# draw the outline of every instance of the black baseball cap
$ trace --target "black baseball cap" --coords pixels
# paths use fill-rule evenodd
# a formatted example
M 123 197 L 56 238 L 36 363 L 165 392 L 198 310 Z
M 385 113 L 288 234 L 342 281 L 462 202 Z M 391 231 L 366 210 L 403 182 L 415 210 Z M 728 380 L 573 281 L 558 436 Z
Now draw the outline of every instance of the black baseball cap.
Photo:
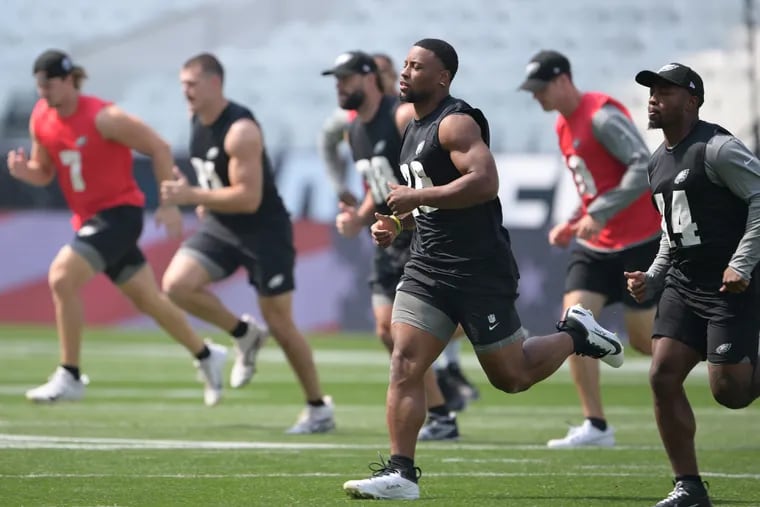
M 345 76 L 352 74 L 368 74 L 377 72 L 377 65 L 371 55 L 361 51 L 350 51 L 341 54 L 336 59 L 333 67 L 329 69 L 322 71 L 321 75 L 326 76 L 326 75 Z
M 687 66 L 676 62 L 664 65 L 657 71 L 644 70 L 638 73 L 635 77 L 636 82 L 644 86 L 651 88 L 655 83 L 663 81 L 686 89 L 694 96 L 700 98 L 700 106 L 704 101 L 704 85 L 702 79 L 694 70 Z
M 38 56 L 33 65 L 33 74 L 43 71 L 48 79 L 58 77 L 65 77 L 72 73 L 75 69 L 81 68 L 73 63 L 70 57 L 63 51 L 53 49 L 49 49 Z
M 562 54 L 553 50 L 543 50 L 532 57 L 526 68 L 526 80 L 520 85 L 519 89 L 529 91 L 537 91 L 543 88 L 556 77 L 562 74 L 570 74 L 571 69 L 569 60 Z

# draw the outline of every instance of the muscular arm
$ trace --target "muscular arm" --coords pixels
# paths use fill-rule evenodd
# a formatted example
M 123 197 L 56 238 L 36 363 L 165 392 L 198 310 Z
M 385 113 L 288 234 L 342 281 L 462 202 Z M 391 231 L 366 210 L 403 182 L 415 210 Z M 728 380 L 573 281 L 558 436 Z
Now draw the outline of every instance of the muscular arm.
M 497 197 L 499 181 L 494 158 L 488 147 L 481 137 L 480 127 L 471 116 L 464 114 L 454 114 L 445 117 L 439 125 L 438 136 L 442 147 L 449 152 L 452 162 L 462 176 L 444 185 L 418 189 L 419 204 L 444 209 L 461 209 L 484 203 Z
M 589 205 L 588 212 L 595 220 L 604 223 L 631 204 L 649 189 L 647 174 L 647 166 L 650 153 L 644 141 L 632 121 L 615 106 L 608 104 L 597 111 L 592 118 L 592 127 L 594 136 L 601 145 L 614 157 L 627 167 L 619 184 L 600 195 Z
M 151 158 L 155 177 L 159 186 L 161 182 L 173 179 L 173 172 L 174 162 L 170 146 L 151 128 L 139 119 L 124 112 L 116 106 L 112 105 L 102 109 L 95 118 L 96 127 L 104 138 L 117 142 Z
M 47 151 L 43 146 L 39 144 L 35 137 L 32 137 L 32 144 L 28 166 L 28 170 L 23 178 L 25 182 L 37 186 L 46 186 L 52 182 L 55 176 L 55 170 L 53 164 Z
M 752 271 L 760 259 L 760 162 L 757 158 L 741 141 L 734 137 L 725 135 L 719 135 L 713 137 L 707 144 L 705 156 L 705 165 L 708 178 L 717 185 L 728 188 L 732 193 L 747 203 L 748 207 L 748 213 L 745 231 L 728 265 L 747 280 L 750 280 Z
M 375 220 L 374 215 L 376 207 L 371 191 L 367 190 L 364 197 L 357 210 L 357 216 L 361 221 L 362 225 L 371 225 Z
M 222 213 L 253 213 L 257 211 L 262 201 L 263 193 L 263 142 L 260 128 L 256 123 L 248 119 L 240 119 L 233 123 L 225 137 L 224 148 L 229 157 L 228 171 L 230 186 L 216 189 L 205 189 L 193 186 L 193 199 L 196 204 L 203 205 L 206 209 Z
M 55 176 L 55 169 L 51 159 L 46 149 L 37 141 L 34 131 L 33 120 L 30 120 L 29 131 L 32 144 L 28 161 L 24 165 L 22 153 L 19 163 L 15 163 L 11 160 L 11 156 L 9 153 L 9 168 L 13 176 L 29 184 L 36 186 L 45 186 L 51 183 Z M 20 158 L 14 154 L 13 160 Z M 16 154 L 21 153 L 19 149 Z
M 319 135 L 318 142 L 318 147 L 320 155 L 326 166 L 328 175 L 337 194 L 346 191 L 346 179 L 347 165 L 340 155 L 338 149 L 339 144 L 344 138 L 344 134 L 349 124 L 348 120 L 347 111 L 340 109 L 336 109 L 326 120 Z

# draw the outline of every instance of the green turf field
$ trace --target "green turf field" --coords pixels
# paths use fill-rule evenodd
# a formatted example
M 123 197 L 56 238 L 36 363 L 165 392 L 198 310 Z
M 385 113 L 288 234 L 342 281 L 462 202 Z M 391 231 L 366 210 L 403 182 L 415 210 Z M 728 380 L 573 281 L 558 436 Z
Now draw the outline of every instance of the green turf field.
M 340 489 L 343 481 L 366 476 L 368 463 L 387 453 L 384 404 L 388 359 L 377 343 L 366 336 L 312 336 L 325 391 L 335 398 L 338 430 L 329 435 L 291 436 L 283 434 L 302 409 L 302 397 L 278 348 L 270 341 L 261 353 L 258 372 L 252 384 L 241 390 L 228 391 L 222 404 L 211 409 L 202 405 L 202 388 L 184 351 L 160 335 L 89 330 L 84 347 L 84 369 L 92 379 L 84 402 L 39 407 L 24 400 L 23 391 L 44 381 L 57 362 L 57 345 L 51 330 L 1 327 L 0 338 L 0 506 L 277 506 L 366 505 L 374 502 L 349 500 Z M 579 407 L 565 368 L 551 379 L 519 395 L 505 395 L 487 386 L 468 345 L 464 347 L 464 369 L 481 388 L 482 398 L 459 416 L 462 437 L 458 443 L 427 443 L 419 446 L 417 460 L 423 471 L 420 503 L 438 506 L 651 506 L 671 489 L 671 476 L 653 419 L 646 377 L 647 360 L 632 356 L 620 371 L 604 367 L 604 392 L 609 420 L 617 428 L 618 448 L 550 452 L 544 446 L 546 440 L 564 435 L 567 422 L 579 423 Z M 698 446 L 704 478 L 710 482 L 715 505 L 760 506 L 760 405 L 736 412 L 718 407 L 708 392 L 704 367 L 694 371 L 687 387 L 698 418 Z

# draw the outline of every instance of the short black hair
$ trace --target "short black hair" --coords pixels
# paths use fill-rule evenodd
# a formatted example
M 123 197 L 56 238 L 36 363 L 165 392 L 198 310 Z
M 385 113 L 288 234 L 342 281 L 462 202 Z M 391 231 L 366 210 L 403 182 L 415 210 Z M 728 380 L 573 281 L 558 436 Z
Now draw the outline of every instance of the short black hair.
M 458 56 L 455 49 L 448 43 L 440 39 L 430 38 L 426 38 L 418 41 L 413 45 L 432 51 L 442 63 L 445 69 L 449 72 L 452 81 L 458 69 Z
M 224 79 L 224 69 L 220 61 L 211 53 L 201 53 L 190 58 L 184 63 L 183 68 L 187 68 L 194 65 L 200 65 L 203 72 L 208 74 L 217 75 L 223 83 Z

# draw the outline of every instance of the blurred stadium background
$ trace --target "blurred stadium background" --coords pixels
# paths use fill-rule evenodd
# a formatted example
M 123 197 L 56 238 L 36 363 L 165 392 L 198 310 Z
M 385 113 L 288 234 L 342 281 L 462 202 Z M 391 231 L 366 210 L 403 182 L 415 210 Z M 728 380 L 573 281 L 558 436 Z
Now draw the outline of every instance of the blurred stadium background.
M 411 2 L 399 0 L 108 0 L 1 0 L 0 28 L 3 76 L 0 82 L 0 147 L 28 146 L 27 120 L 36 98 L 30 68 L 35 55 L 51 46 L 64 49 L 90 73 L 84 91 L 109 99 L 148 122 L 170 142 L 182 164 L 188 136 L 187 114 L 176 76 L 183 61 L 199 51 L 213 51 L 227 67 L 226 95 L 251 107 L 263 126 L 268 150 L 276 165 L 278 185 L 296 222 L 299 253 L 296 306 L 297 320 L 306 330 L 371 330 L 371 318 L 365 281 L 370 247 L 367 238 L 349 241 L 338 238 L 332 224 L 337 203 L 316 150 L 317 131 L 335 104 L 333 81 L 318 75 L 340 52 L 351 49 L 387 52 L 400 65 L 412 43 L 423 37 L 441 37 L 451 42 L 460 54 L 460 67 L 452 92 L 484 110 L 492 125 L 492 144 L 502 177 L 501 198 L 523 275 L 521 305 L 527 327 L 538 332 L 551 328 L 546 316 L 558 314 L 565 253 L 548 247 L 544 233 L 555 217 L 571 208 L 575 197 L 559 158 L 553 127 L 554 115 L 543 113 L 528 94 L 515 91 L 529 57 L 541 48 L 561 49 L 572 61 L 575 81 L 582 90 L 603 90 L 625 103 L 644 132 L 647 92 L 632 81 L 636 71 L 676 60 L 689 65 L 701 73 L 707 87 L 703 118 L 724 124 L 757 151 L 757 138 L 753 0 L 570 0 L 446 0 Z M 0 322 L 52 323 L 53 314 L 46 286 L 46 267 L 55 252 L 71 235 L 58 189 L 34 189 L 15 182 L 3 168 L 0 173 L 0 236 L 4 247 L 0 253 Z M 86 290 L 87 317 L 90 323 L 141 327 L 148 325 L 101 279 Z M 149 226 L 142 243 L 160 274 L 177 245 Z M 254 298 L 241 275 L 215 288 L 236 310 L 252 310 Z M 156 201 L 152 177 L 145 160 L 136 160 L 136 172 L 152 204 Z M 646 133 L 647 142 L 656 145 L 659 133 Z M 350 185 L 360 188 L 354 175 Z M 195 224 L 188 216 L 188 232 Z

